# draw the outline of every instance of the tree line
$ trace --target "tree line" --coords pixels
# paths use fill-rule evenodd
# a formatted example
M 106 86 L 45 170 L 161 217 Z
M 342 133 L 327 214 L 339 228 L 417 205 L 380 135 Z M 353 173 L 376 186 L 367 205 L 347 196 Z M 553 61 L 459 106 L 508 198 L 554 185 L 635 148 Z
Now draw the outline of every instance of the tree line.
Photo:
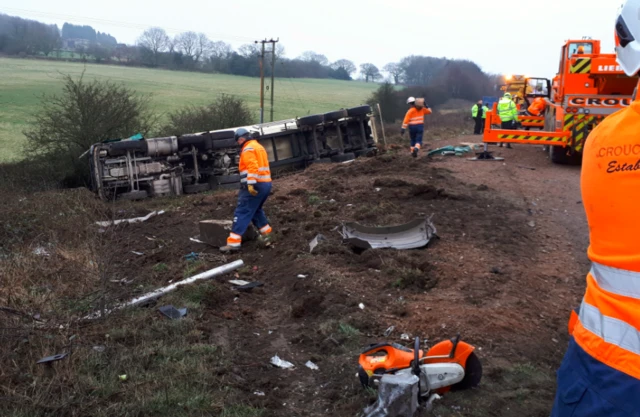
M 65 57 L 84 61 L 107 62 L 128 65 L 220 73 L 255 77 L 260 74 L 259 58 L 261 53 L 261 44 L 245 44 L 236 49 L 226 42 L 210 40 L 205 33 L 190 31 L 171 36 L 162 28 L 156 27 L 145 30 L 133 46 L 120 43 L 111 35 L 97 31 L 90 26 L 82 26 L 65 23 L 60 31 L 56 25 L 48 25 L 35 21 L 0 14 L 0 53 L 23 56 L 38 55 L 62 57 L 63 39 L 83 39 L 87 41 L 74 46 Z M 331 63 L 325 55 L 312 51 L 307 51 L 294 58 L 286 58 L 284 45 L 277 43 L 275 53 L 275 72 L 280 77 L 303 78 L 331 78 L 350 81 L 358 73 L 365 82 L 383 80 L 386 72 L 388 81 L 398 85 L 413 86 L 428 86 L 439 85 L 448 90 L 451 97 L 473 99 L 482 91 L 491 90 L 486 86 L 495 84 L 495 77 L 484 73 L 474 62 L 416 55 L 408 56 L 398 62 L 386 64 L 382 69 L 371 63 L 363 63 L 359 67 L 351 60 L 341 58 Z M 264 71 L 267 76 L 271 75 L 272 55 L 269 51 L 265 54 Z

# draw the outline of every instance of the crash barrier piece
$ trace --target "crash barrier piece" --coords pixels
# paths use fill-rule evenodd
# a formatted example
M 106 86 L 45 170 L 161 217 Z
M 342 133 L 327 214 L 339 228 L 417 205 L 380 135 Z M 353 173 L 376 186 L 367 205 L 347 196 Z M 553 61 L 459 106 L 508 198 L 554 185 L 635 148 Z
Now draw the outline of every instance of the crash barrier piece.
M 419 248 L 426 246 L 436 234 L 436 229 L 429 217 L 422 219 L 415 219 L 408 223 L 402 225 L 377 227 L 363 226 L 354 222 L 344 223 L 342 228 L 341 235 L 346 242 L 356 247 L 364 249 L 392 248 L 401 250 Z

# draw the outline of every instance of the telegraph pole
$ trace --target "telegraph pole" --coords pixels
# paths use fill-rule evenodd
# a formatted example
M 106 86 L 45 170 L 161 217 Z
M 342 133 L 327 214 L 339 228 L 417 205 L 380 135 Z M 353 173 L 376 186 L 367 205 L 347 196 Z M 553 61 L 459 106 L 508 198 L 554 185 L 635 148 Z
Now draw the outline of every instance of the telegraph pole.
M 275 51 L 275 46 L 279 39 L 279 37 L 276 41 L 272 39 L 269 41 L 272 45 L 271 74 L 271 86 L 270 88 L 271 92 L 270 115 L 270 121 L 273 122 L 274 104 L 274 85 L 275 63 L 275 58 L 276 60 Z
M 263 66 L 264 61 L 265 47 L 266 39 L 259 42 L 263 45 L 261 45 L 260 69 L 260 123 L 262 124 L 264 121 L 264 64 Z M 256 45 L 259 41 L 255 41 Z
M 265 47 L 265 43 L 271 43 L 272 46 L 271 51 L 272 56 L 271 63 L 271 97 L 270 120 L 273 121 L 273 114 L 274 92 L 273 90 L 274 86 L 275 60 L 275 44 L 279 42 L 279 38 L 275 40 L 274 39 L 266 40 L 266 38 L 261 41 L 254 41 L 255 44 L 261 43 L 260 68 L 260 123 L 264 123 L 264 69 Z

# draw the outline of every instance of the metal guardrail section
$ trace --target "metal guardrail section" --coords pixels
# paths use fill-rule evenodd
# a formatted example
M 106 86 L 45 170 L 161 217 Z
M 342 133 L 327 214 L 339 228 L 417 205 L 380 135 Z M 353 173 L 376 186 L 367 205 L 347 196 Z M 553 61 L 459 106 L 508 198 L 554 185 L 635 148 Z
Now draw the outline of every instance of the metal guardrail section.
M 408 223 L 402 225 L 377 227 L 364 226 L 354 222 L 344 223 L 341 233 L 344 239 L 347 239 L 361 247 L 366 247 L 362 242 L 368 243 L 369 247 L 374 249 L 379 248 L 410 249 L 418 248 L 426 246 L 433 237 L 436 236 L 436 229 L 430 219 L 415 219 Z

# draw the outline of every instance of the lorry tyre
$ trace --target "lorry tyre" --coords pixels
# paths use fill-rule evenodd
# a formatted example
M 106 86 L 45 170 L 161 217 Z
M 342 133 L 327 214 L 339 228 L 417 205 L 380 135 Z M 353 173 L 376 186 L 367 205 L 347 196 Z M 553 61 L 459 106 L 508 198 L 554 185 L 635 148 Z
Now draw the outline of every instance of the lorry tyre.
M 224 130 L 220 131 L 215 131 L 210 133 L 211 138 L 215 141 L 215 140 L 224 139 L 234 139 L 235 135 L 235 130 Z
M 356 157 L 354 153 L 345 153 L 343 154 L 335 155 L 331 157 L 331 161 L 334 162 L 344 162 L 352 160 Z
M 327 113 L 324 114 L 324 120 L 325 122 L 332 121 L 336 121 L 343 118 L 348 117 L 348 115 L 347 110 L 342 109 L 344 110 L 335 111 Z
M 317 115 L 313 115 L 302 117 L 297 120 L 297 124 L 300 126 L 311 126 L 323 123 L 324 121 L 324 115 L 322 114 L 315 114 Z
M 185 185 L 183 188 L 184 193 L 187 194 L 194 194 L 210 190 L 210 184 L 206 183 L 197 183 L 199 184 L 195 184 Z
M 368 114 L 371 113 L 371 107 L 368 105 L 362 105 L 364 106 L 360 106 L 347 109 L 348 116 L 353 117 L 359 116 L 363 116 Z
M 567 154 L 567 148 L 559 146 L 549 146 L 549 153 L 550 159 L 553 163 L 558 164 L 565 165 L 569 164 L 569 157 Z

